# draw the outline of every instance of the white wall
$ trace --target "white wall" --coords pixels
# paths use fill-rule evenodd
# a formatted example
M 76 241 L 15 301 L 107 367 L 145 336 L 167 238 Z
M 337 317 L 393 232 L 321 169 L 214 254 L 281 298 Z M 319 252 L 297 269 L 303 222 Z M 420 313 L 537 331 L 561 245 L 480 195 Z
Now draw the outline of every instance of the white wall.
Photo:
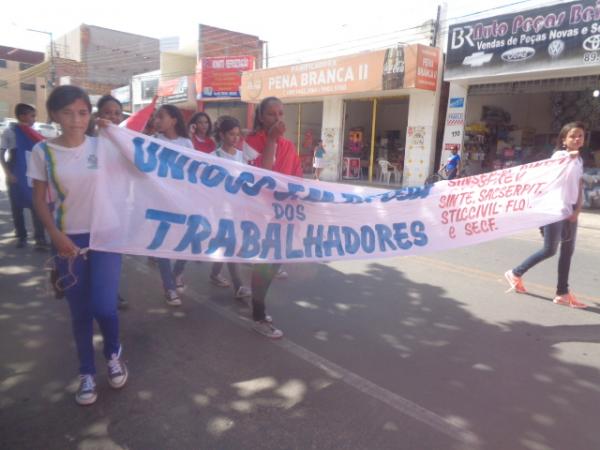
M 74 29 L 59 37 L 54 39 L 54 55 L 61 58 L 70 59 L 80 62 L 82 62 L 81 33 L 81 26 Z
M 439 93 L 419 90 L 415 90 L 410 94 L 404 170 L 403 177 L 403 186 L 415 186 L 424 184 L 425 180 L 432 171 L 434 162 L 439 100 Z M 408 132 L 411 128 L 416 129 L 423 132 L 423 141 L 420 145 L 411 146 L 411 139 Z
M 321 138 L 323 139 L 326 151 L 324 159 L 326 165 L 321 175 L 321 179 L 327 181 L 338 181 L 341 177 L 341 167 L 343 151 L 344 113 L 344 100 L 340 98 L 325 97 L 323 104 L 322 125 Z

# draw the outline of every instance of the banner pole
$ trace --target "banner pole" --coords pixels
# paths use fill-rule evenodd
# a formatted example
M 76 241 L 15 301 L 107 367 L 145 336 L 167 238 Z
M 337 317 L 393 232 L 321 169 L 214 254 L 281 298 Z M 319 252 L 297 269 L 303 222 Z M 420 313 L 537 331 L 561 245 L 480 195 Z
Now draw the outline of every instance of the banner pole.
M 374 154 L 375 150 L 375 138 L 376 122 L 377 114 L 376 116 L 377 108 L 377 98 L 374 98 L 372 108 L 372 121 L 370 153 L 369 170 L 369 182 L 371 183 L 373 180 Z
M 300 155 L 300 148 L 301 140 L 300 142 L 301 130 L 301 124 L 302 104 L 298 102 L 297 121 L 297 154 Z

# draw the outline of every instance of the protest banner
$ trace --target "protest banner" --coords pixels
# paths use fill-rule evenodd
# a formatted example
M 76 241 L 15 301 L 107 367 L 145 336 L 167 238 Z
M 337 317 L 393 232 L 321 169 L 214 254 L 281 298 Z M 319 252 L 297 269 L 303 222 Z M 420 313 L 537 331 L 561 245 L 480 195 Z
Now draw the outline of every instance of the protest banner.
M 96 192 L 91 241 L 92 249 L 178 259 L 250 262 L 298 262 L 377 258 L 420 254 L 480 243 L 561 220 L 571 214 L 571 206 L 564 202 L 566 176 L 574 165 L 570 157 L 546 160 L 461 179 L 440 182 L 432 186 L 402 187 L 384 189 L 305 180 L 238 163 L 167 143 L 126 129 L 110 126 L 100 132 L 98 152 L 100 179 Z

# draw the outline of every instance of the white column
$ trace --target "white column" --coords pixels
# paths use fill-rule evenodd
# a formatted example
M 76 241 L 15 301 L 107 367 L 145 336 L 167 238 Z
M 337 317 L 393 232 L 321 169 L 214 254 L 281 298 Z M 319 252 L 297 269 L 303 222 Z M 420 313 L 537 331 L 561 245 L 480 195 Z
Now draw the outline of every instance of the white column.
M 426 179 L 432 171 L 435 157 L 435 147 L 437 128 L 439 97 L 438 91 L 434 92 L 414 89 L 410 94 L 406 140 L 403 180 L 403 186 L 412 186 L 423 185 Z
M 344 100 L 340 98 L 325 97 L 323 104 L 322 131 L 321 137 L 325 146 L 326 153 L 324 159 L 325 163 L 325 167 L 322 172 L 321 179 L 327 181 L 338 181 L 341 177 L 341 168 L 343 149 L 343 126 Z
M 453 146 L 458 145 L 459 153 L 462 159 L 463 152 L 464 130 L 466 115 L 466 107 L 468 86 L 461 85 L 455 82 L 450 82 L 449 95 L 445 124 L 443 143 L 441 156 L 440 160 L 442 164 L 448 159 L 451 150 Z

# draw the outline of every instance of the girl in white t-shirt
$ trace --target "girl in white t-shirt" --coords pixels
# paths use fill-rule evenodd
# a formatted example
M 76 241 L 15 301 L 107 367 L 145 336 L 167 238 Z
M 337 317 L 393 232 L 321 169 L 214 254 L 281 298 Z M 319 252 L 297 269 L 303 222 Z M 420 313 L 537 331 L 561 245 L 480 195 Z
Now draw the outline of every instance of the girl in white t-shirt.
M 60 288 L 64 290 L 72 318 L 72 328 L 79 359 L 80 384 L 76 394 L 76 401 L 81 405 L 93 404 L 97 398 L 95 379 L 96 370 L 94 361 L 93 320 L 97 321 L 103 337 L 104 353 L 108 367 L 108 381 L 111 387 L 117 389 L 124 386 L 128 377 L 127 369 L 121 358 L 122 349 L 119 338 L 119 325 L 117 311 L 117 298 L 121 266 L 121 254 L 88 250 L 90 237 L 94 191 L 98 177 L 97 138 L 85 135 L 91 116 L 91 105 L 88 95 L 79 87 L 68 85 L 55 88 L 47 99 L 48 113 L 52 120 L 60 124 L 62 133 L 59 137 L 38 144 L 34 147 L 27 175 L 33 179 L 33 206 L 48 232 L 57 255 L 57 266 Z M 50 211 L 46 198 L 48 190 L 54 202 L 54 212 Z
M 154 121 L 154 125 L 157 131 L 155 137 L 164 141 L 192 149 L 194 148 L 192 143 L 188 136 L 184 119 L 180 110 L 175 105 L 165 104 L 160 107 L 157 112 Z M 176 260 L 172 268 L 170 259 L 162 258 L 156 258 L 161 276 L 167 304 L 171 306 L 181 306 L 181 301 L 179 296 L 185 289 L 183 274 L 186 262 L 183 260 Z
M 555 255 L 560 243 L 560 254 L 558 264 L 558 283 L 554 303 L 575 308 L 586 308 L 587 305 L 577 300 L 569 290 L 568 280 L 572 256 L 574 252 L 577 227 L 577 220 L 583 204 L 583 163 L 579 151 L 584 146 L 585 132 L 585 125 L 579 121 L 566 124 L 561 130 L 558 139 L 558 144 L 561 148 L 554 153 L 552 158 L 561 158 L 569 156 L 576 159 L 567 174 L 565 202 L 572 208 L 572 213 L 567 219 L 547 225 L 542 228 L 544 239 L 544 247 L 526 259 L 518 266 L 506 272 L 505 276 L 511 289 L 519 293 L 527 292 L 522 281 L 522 276 L 530 269 L 542 261 Z
M 240 139 L 241 131 L 241 127 L 239 122 L 236 118 L 229 116 L 222 116 L 217 119 L 215 126 L 215 134 L 220 146 L 211 154 L 227 159 L 235 161 L 242 164 L 246 163 L 243 152 L 236 147 Z M 239 273 L 239 266 L 234 263 L 226 263 L 232 280 L 235 297 L 240 299 L 252 296 L 250 288 L 242 285 Z M 229 281 L 220 274 L 223 266 L 223 262 L 215 262 L 213 264 L 210 276 L 210 281 L 214 284 L 220 287 L 227 287 L 230 285 Z

